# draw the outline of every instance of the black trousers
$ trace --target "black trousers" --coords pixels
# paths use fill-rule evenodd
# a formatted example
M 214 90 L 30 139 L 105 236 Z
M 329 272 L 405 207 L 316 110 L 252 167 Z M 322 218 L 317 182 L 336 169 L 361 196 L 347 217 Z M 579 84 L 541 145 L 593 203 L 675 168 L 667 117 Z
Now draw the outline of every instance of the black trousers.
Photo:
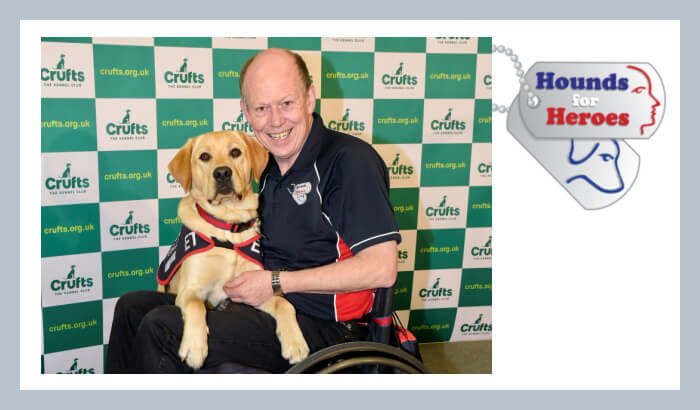
M 118 301 L 115 308 L 104 373 L 190 373 L 194 370 L 179 359 L 178 352 L 183 330 L 183 321 L 180 309 L 174 305 L 175 296 L 151 291 L 135 291 L 123 295 Z M 292 366 L 281 356 L 281 348 L 276 333 L 276 322 L 270 315 L 244 304 L 229 303 L 226 311 L 207 311 L 208 337 L 208 355 L 203 367 L 204 372 L 229 362 L 233 362 L 271 372 L 280 373 Z M 331 345 L 349 341 L 362 340 L 366 338 L 365 326 L 347 326 L 342 323 L 323 320 L 297 312 L 297 320 L 312 353 Z

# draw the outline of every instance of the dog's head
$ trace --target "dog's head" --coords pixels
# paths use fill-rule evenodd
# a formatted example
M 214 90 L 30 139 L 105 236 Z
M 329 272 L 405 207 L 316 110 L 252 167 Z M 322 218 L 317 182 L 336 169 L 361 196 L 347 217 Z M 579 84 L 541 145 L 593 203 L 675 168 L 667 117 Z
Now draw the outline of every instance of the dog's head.
M 267 164 L 268 156 L 266 149 L 253 138 L 246 136 L 243 132 L 225 130 L 206 133 L 189 139 L 167 166 L 169 171 L 176 181 L 199 202 L 205 201 L 211 205 L 219 205 L 223 201 L 240 201 L 252 194 L 252 179 L 259 181 L 260 175 Z

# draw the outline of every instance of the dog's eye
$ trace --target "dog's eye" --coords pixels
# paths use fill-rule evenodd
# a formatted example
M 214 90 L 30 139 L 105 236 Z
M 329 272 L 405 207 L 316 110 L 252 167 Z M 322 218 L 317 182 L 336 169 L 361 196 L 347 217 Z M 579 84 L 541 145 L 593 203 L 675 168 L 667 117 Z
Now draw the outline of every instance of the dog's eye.
M 211 155 L 206 152 L 203 152 L 199 157 L 199 159 L 203 161 L 207 161 L 211 159 Z
M 241 153 L 240 149 L 236 148 L 235 148 L 231 150 L 230 155 L 234 158 L 235 158 L 241 155 Z

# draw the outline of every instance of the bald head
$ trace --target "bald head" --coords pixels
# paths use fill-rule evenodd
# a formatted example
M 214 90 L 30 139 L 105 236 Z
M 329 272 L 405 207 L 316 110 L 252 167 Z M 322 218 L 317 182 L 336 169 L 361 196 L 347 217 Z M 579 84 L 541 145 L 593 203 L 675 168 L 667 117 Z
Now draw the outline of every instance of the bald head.
M 244 63 L 242 67 L 239 79 L 239 87 L 242 99 L 246 102 L 246 91 L 245 86 L 246 73 L 258 70 L 265 66 L 272 67 L 279 67 L 290 68 L 294 67 L 297 72 L 299 82 L 305 92 L 307 92 L 311 84 L 311 80 L 308 69 L 301 56 L 286 49 L 276 48 L 271 48 L 259 52 Z

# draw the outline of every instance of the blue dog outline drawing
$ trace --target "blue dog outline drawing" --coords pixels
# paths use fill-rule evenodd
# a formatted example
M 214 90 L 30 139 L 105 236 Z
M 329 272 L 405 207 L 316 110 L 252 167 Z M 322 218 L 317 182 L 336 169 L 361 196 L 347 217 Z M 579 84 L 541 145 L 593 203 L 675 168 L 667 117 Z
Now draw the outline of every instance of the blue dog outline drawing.
M 597 155 L 602 159 L 602 161 L 607 162 L 614 158 L 614 168 L 617 178 L 620 183 L 619 187 L 610 189 L 602 187 L 591 179 L 588 175 L 582 174 L 576 175 L 571 177 L 566 180 L 567 184 L 575 180 L 580 179 L 584 180 L 597 190 L 601 192 L 610 194 L 619 192 L 623 190 L 625 185 L 619 169 L 618 161 L 620 154 L 620 146 L 616 139 L 611 140 L 615 147 L 615 155 L 606 152 L 602 152 Z M 581 159 L 575 159 L 574 156 L 575 144 L 574 139 L 571 139 L 571 144 L 568 159 L 569 163 L 573 165 L 582 165 L 594 158 L 593 156 L 600 147 L 600 142 L 596 142 L 591 151 Z

